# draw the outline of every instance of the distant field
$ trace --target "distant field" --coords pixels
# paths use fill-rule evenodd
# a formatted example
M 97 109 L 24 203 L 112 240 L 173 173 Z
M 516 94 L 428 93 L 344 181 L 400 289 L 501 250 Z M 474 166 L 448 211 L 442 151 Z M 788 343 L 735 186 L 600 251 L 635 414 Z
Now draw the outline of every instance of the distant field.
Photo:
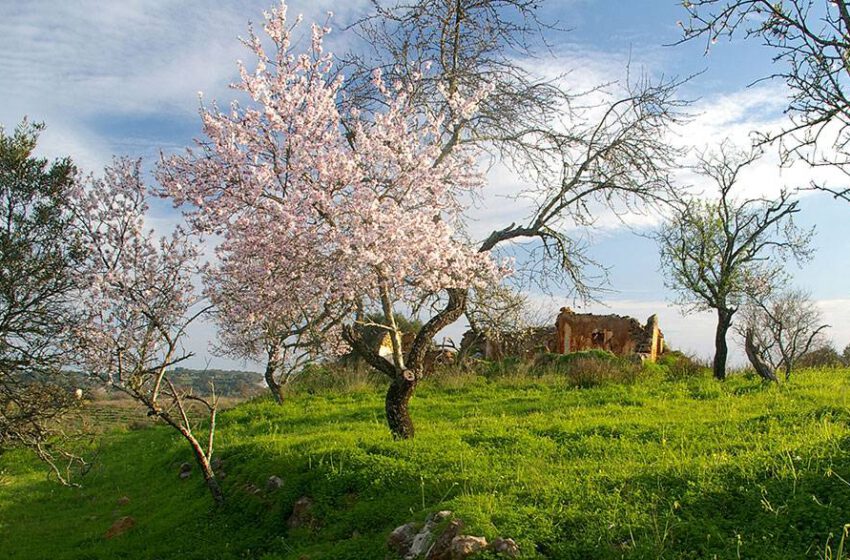
M 119 429 L 147 427 L 151 421 L 147 414 L 147 410 L 138 403 L 128 398 L 105 398 L 88 402 L 83 417 L 83 422 L 95 432 L 99 433 Z M 219 410 L 226 410 L 246 400 L 234 397 L 221 397 L 219 401 Z
M 466 522 L 466 534 L 515 538 L 525 558 L 593 559 L 598 558 L 838 558 L 844 524 L 850 523 L 850 370 L 805 371 L 782 386 L 766 386 L 754 379 L 735 377 L 720 385 L 706 376 L 670 382 L 657 373 L 634 384 L 577 389 L 558 379 L 454 377 L 421 385 L 411 407 L 418 431 L 414 441 L 393 442 L 383 422 L 383 394 L 366 388 L 346 392 L 294 395 L 283 408 L 264 400 L 239 405 L 221 414 L 219 453 L 224 460 L 226 507 L 214 513 L 197 471 L 185 482 L 177 478 L 178 465 L 191 458 L 184 444 L 163 427 L 112 431 L 97 450 L 97 465 L 82 481 L 82 489 L 67 489 L 45 481 L 44 471 L 22 451 L 0 456 L 0 557 L 6 559 L 137 558 L 381 559 L 387 557 L 386 536 L 395 527 L 441 509 L 451 509 Z M 294 501 L 306 495 L 313 499 L 314 527 L 287 528 Z M 108 541 L 102 535 L 118 517 L 131 515 L 137 524 L 125 534 Z M 260 491 L 271 474 L 285 480 L 276 492 Z

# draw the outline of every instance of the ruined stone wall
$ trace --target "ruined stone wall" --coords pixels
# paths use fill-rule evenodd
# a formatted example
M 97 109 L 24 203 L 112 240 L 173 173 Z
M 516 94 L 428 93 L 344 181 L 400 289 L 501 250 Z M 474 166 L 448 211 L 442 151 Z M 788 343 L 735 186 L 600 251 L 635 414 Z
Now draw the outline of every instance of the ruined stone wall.
M 567 308 L 562 308 L 556 322 L 556 347 L 558 353 L 564 353 L 600 349 L 624 356 L 638 354 L 653 363 L 663 351 L 663 335 L 659 329 L 657 316 L 651 316 L 645 325 L 641 325 L 635 318 L 613 315 L 578 314 Z
M 562 353 L 582 351 L 592 349 L 602 349 L 621 355 L 631 354 L 637 352 L 637 341 L 643 336 L 643 328 L 636 319 L 614 315 L 577 314 L 570 311 L 563 311 L 559 316 L 559 349 Z
M 562 308 L 554 327 L 527 329 L 523 331 L 494 333 L 488 335 L 475 336 L 471 330 L 465 334 L 461 346 L 473 348 L 470 355 L 477 355 L 489 360 L 499 360 L 509 356 L 530 358 L 542 352 L 552 352 L 562 354 L 597 349 L 605 350 L 620 356 L 638 355 L 643 359 L 654 362 L 664 350 L 664 339 L 658 325 L 657 315 L 651 316 L 645 325 L 630 317 L 615 315 L 599 315 L 587 313 L 576 313 L 568 308 Z

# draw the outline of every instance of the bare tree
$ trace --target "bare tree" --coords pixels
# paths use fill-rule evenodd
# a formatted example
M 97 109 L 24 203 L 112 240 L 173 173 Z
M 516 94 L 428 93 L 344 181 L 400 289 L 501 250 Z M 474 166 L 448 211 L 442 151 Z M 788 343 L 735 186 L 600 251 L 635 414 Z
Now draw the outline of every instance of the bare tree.
M 496 331 L 517 330 L 529 326 L 533 318 L 530 314 L 528 296 L 502 284 L 478 289 L 471 291 L 466 311 L 466 316 L 473 332 L 485 335 Z
M 765 359 L 765 347 L 755 341 L 755 328 L 748 326 L 743 333 L 745 352 L 756 373 L 766 381 L 779 382 L 775 372 L 776 368 L 772 367 Z
M 690 0 L 682 3 L 690 18 L 683 26 L 683 42 L 703 37 L 706 42 L 706 52 L 720 37 L 739 35 L 759 40 L 773 51 L 774 68 L 763 78 L 781 80 L 790 88 L 791 96 L 786 112 L 792 123 L 777 134 L 761 134 L 760 142 L 781 141 L 781 149 L 786 158 L 796 156 L 814 166 L 833 166 L 850 175 L 850 100 L 847 93 L 850 77 L 850 67 L 847 54 L 850 50 L 850 9 L 844 0 Z M 825 185 L 813 186 L 850 202 L 850 188 Z
M 498 285 L 472 290 L 465 313 L 470 327 L 469 331 L 464 335 L 458 357 L 459 362 L 464 360 L 471 351 L 479 347 L 482 342 L 489 341 L 501 344 L 506 336 L 510 338 L 512 343 L 519 348 L 525 347 L 529 343 L 539 339 L 539 332 L 553 326 L 553 315 L 547 306 L 534 304 L 526 294 L 504 285 Z
M 782 278 L 783 262 L 778 258 L 793 257 L 799 261 L 809 258 L 812 231 L 799 229 L 793 222 L 793 215 L 799 211 L 798 204 L 787 191 L 782 190 L 776 198 L 742 198 L 737 196 L 740 172 L 759 157 L 758 152 L 744 153 L 724 144 L 717 153 L 702 154 L 695 170 L 710 180 L 718 187 L 718 198 L 711 200 L 687 198 L 670 207 L 674 215 L 655 234 L 660 248 L 662 268 L 666 274 L 668 286 L 678 292 L 681 304 L 697 310 L 714 309 L 717 314 L 713 368 L 715 379 L 726 379 L 727 335 L 734 314 L 747 298 L 762 294 Z
M 586 298 L 590 292 L 583 269 L 591 262 L 568 231 L 573 224 L 591 225 L 601 206 L 616 210 L 632 210 L 646 202 L 665 198 L 669 186 L 668 172 L 678 154 L 666 141 L 668 127 L 683 118 L 681 111 L 685 104 L 675 97 L 678 80 L 655 82 L 642 78 L 600 85 L 591 92 L 569 92 L 561 77 L 540 77 L 529 70 L 541 53 L 546 54 L 545 31 L 557 29 L 536 17 L 543 0 L 417 0 L 389 5 L 375 1 L 375 12 L 354 27 L 374 50 L 364 55 L 347 57 L 346 72 L 354 75 L 347 89 L 349 102 L 367 108 L 377 99 L 370 90 L 368 77 L 378 68 L 392 81 L 424 76 L 412 100 L 432 113 L 445 116 L 442 140 L 444 155 L 464 144 L 476 144 L 526 180 L 527 186 L 519 196 L 533 208 L 525 220 L 495 230 L 480 243 L 480 252 L 490 251 L 520 240 L 528 241 L 528 277 L 543 283 L 558 282 Z M 388 415 L 404 416 L 429 345 L 437 332 L 463 315 L 469 298 L 466 290 L 449 289 L 440 299 L 444 307 L 419 330 L 406 359 L 412 378 L 396 380 L 387 395 Z M 492 89 L 478 111 L 466 116 L 450 101 L 452 92 L 470 95 L 484 87 Z M 345 335 L 350 345 L 379 371 L 386 364 L 351 331 Z M 412 426 L 409 417 L 402 423 Z
M 681 112 L 688 103 L 674 97 L 680 81 L 627 77 L 624 82 L 601 83 L 589 91 L 569 91 L 564 76 L 538 76 L 529 69 L 543 56 L 552 54 L 543 33 L 561 31 L 556 24 L 541 21 L 538 16 L 544 0 L 419 0 L 395 3 L 390 7 L 374 0 L 375 13 L 353 27 L 374 50 L 370 55 L 350 55 L 343 68 L 354 74 L 347 87 L 349 102 L 368 107 L 374 98 L 368 80 L 375 68 L 402 82 L 419 75 L 416 103 L 446 117 L 443 144 L 446 154 L 460 144 L 475 143 L 526 180 L 528 185 L 517 197 L 531 204 L 533 211 L 524 222 L 493 231 L 480 245 L 483 252 L 516 239 L 537 240 L 526 260 L 536 264 L 528 269 L 529 274 L 570 286 L 582 297 L 588 297 L 590 289 L 585 280 L 585 268 L 593 263 L 584 252 L 582 245 L 565 233 L 565 226 L 591 225 L 602 207 L 615 210 L 636 210 L 641 203 L 667 198 L 668 172 L 679 154 L 666 142 L 668 127 L 686 118 Z M 460 118 L 447 95 L 457 91 L 468 94 L 488 85 L 492 90 L 474 114 Z
M 67 346 L 70 327 L 76 319 L 72 303 L 76 285 L 73 272 L 80 259 L 80 251 L 73 234 L 72 219 L 66 201 L 76 182 L 76 170 L 68 158 L 50 163 L 33 155 L 42 126 L 24 121 L 9 135 L 0 126 L 0 451 L 14 445 L 24 445 L 34 450 L 61 483 L 70 485 L 72 465 L 82 465 L 83 461 L 63 446 L 67 414 L 80 405 L 62 368 L 67 364 Z
M 748 348 L 748 357 L 751 351 L 761 362 L 767 364 L 772 371 L 783 370 L 786 381 L 790 379 L 791 373 L 799 358 L 824 342 L 824 331 L 830 326 L 823 323 L 820 311 L 807 292 L 796 289 L 791 289 L 772 294 L 765 298 L 753 298 L 747 301 L 741 310 L 742 321 L 736 330 L 743 337 Z

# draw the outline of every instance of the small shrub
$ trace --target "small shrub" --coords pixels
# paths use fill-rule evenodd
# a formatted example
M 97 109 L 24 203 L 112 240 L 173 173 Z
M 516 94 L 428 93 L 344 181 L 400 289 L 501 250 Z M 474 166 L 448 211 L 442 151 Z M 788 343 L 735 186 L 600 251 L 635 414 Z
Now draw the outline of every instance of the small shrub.
M 679 380 L 702 376 L 704 375 L 709 366 L 697 358 L 679 351 L 671 351 L 665 353 L 659 357 L 657 364 L 664 367 L 667 371 L 667 377 L 671 380 Z
M 666 377 L 669 373 L 668 368 L 657 363 L 647 361 L 642 363 L 642 377 L 646 378 L 650 378 L 654 377 L 660 380 Z
M 476 381 L 480 376 L 478 372 L 474 369 L 457 367 L 458 366 L 443 366 L 435 368 L 433 372 L 427 377 L 429 383 L 438 388 L 446 390 L 460 389 Z
M 376 389 L 383 386 L 383 378 L 381 374 L 364 365 L 360 366 L 349 366 L 341 364 L 309 364 L 301 373 L 287 388 L 288 392 L 299 393 L 314 393 L 347 392 Z
M 827 344 L 810 351 L 799 358 L 796 364 L 796 368 L 838 368 L 846 366 L 842 357 L 831 345 Z
M 477 373 L 489 379 L 503 378 L 508 377 L 525 377 L 532 373 L 532 364 L 518 357 L 508 357 L 497 361 L 482 361 Z
M 562 354 L 548 353 L 540 354 L 535 361 L 535 368 L 565 367 L 575 360 L 594 359 L 602 361 L 613 361 L 621 359 L 609 351 L 598 349 L 593 349 L 589 350 Z
M 612 360 L 595 357 L 583 357 L 574 360 L 569 363 L 566 373 L 567 379 L 575 386 L 581 388 L 589 388 L 611 383 L 632 384 L 641 376 L 643 369 L 640 363 L 623 359 Z
M 569 385 L 581 388 L 588 388 L 610 383 L 618 383 L 631 384 L 643 374 L 643 368 L 639 361 L 619 357 L 607 351 L 595 349 L 561 355 L 555 354 L 544 354 L 538 357 L 533 368 L 541 375 L 549 374 L 564 378 Z
M 128 430 L 133 431 L 145 430 L 151 428 L 151 424 L 149 421 L 140 419 L 131 419 L 127 425 Z

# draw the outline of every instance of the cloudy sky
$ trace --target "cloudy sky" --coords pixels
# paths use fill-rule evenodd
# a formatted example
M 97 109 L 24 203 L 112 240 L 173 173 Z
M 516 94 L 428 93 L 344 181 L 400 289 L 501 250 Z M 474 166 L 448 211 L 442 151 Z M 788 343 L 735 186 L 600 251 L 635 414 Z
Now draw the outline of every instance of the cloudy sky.
M 161 152 L 180 150 L 200 134 L 198 91 L 225 104 L 234 96 L 227 86 L 236 79 L 235 60 L 249 57 L 238 39 L 274 0 L 219 1 L 183 0 L 64 1 L 32 0 L 25 2 L 0 2 L 0 124 L 10 129 L 25 116 L 48 124 L 39 149 L 48 157 L 70 155 L 84 170 L 97 171 L 115 155 L 142 156 L 150 166 Z M 770 72 L 770 53 L 755 43 L 720 41 L 706 56 L 702 42 L 669 47 L 681 36 L 676 22 L 686 16 L 675 0 L 550 0 L 547 15 L 571 31 L 551 36 L 552 53 L 534 63 L 541 71 L 567 75 L 568 86 L 576 88 L 623 78 L 627 66 L 655 77 L 698 74 L 683 87 L 682 97 L 694 100 L 693 120 L 677 134 L 678 143 L 709 147 L 729 138 L 743 145 L 751 132 L 781 126 L 786 93 L 781 83 L 750 83 Z M 631 228 L 605 216 L 599 216 L 600 228 L 587 234 L 592 257 L 609 269 L 610 280 L 601 302 L 581 309 L 631 315 L 641 319 L 658 312 L 667 339 L 672 345 L 708 358 L 712 351 L 713 329 L 711 314 L 681 314 L 659 271 L 657 247 L 639 234 L 662 217 L 655 215 L 631 219 Z M 840 349 L 850 341 L 850 206 L 821 195 L 809 194 L 801 201 L 800 225 L 816 227 L 816 257 L 801 268 L 788 263 L 796 284 L 811 291 L 832 327 L 831 336 Z M 485 232 L 522 217 L 522 209 L 505 197 L 522 188 L 521 182 L 497 167 L 490 173 L 491 185 L 475 215 L 474 231 Z M 842 180 L 825 171 L 816 176 L 805 168 L 779 169 L 774 154 L 768 154 L 743 177 L 747 192 L 766 193 L 806 185 L 813 178 L 829 182 Z M 291 0 L 290 12 L 303 13 L 307 21 L 324 21 L 329 8 L 335 12 L 329 49 L 339 52 L 348 48 L 350 38 L 340 29 L 366 12 L 368 1 Z M 245 365 L 211 356 L 207 348 L 214 331 L 207 325 L 197 328 L 189 345 L 196 354 L 193 366 L 238 367 Z M 552 309 L 575 303 L 560 293 L 535 295 L 536 299 Z M 156 205 L 154 221 L 164 227 L 178 218 L 167 205 Z M 707 188 L 685 172 L 680 179 L 698 190 Z M 456 336 L 464 327 L 458 323 L 448 334 Z

